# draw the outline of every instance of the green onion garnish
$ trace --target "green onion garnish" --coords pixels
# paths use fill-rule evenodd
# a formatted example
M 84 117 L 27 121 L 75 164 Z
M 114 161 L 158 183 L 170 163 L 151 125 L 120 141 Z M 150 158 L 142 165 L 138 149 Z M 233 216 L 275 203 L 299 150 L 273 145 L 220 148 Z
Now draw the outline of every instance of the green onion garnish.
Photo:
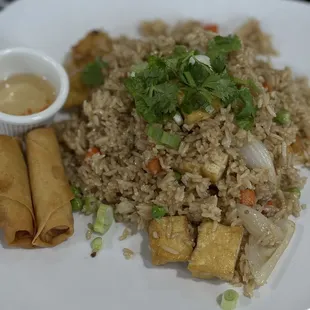
M 287 191 L 293 193 L 294 193 L 298 199 L 300 198 L 301 194 L 301 190 L 299 188 L 295 187 L 291 188 Z
M 96 212 L 98 208 L 98 202 L 96 198 L 91 196 L 89 196 L 85 198 L 84 205 L 82 211 L 85 215 L 90 215 Z
M 282 110 L 277 113 L 275 119 L 274 117 L 274 121 L 278 123 L 278 124 L 285 125 L 290 123 L 290 113 L 286 110 Z
M 159 127 L 155 125 L 149 125 L 147 131 L 147 135 L 157 143 L 160 143 L 164 131 Z
M 94 232 L 101 234 L 104 234 L 108 231 L 111 226 L 113 222 L 113 211 L 111 207 L 107 205 L 101 203 L 98 209 L 95 221 L 93 227 Z
M 152 218 L 155 219 L 159 219 L 165 216 L 166 212 L 167 213 L 164 207 L 158 205 L 154 205 L 152 208 Z
M 163 144 L 169 147 L 174 149 L 178 149 L 181 142 L 181 140 L 180 136 L 176 135 L 177 134 L 172 134 L 165 132 L 164 131 L 160 141 Z
M 80 189 L 74 186 L 71 186 L 72 193 L 73 193 L 75 197 L 79 197 L 80 198 L 82 194 Z
M 72 211 L 75 212 L 81 211 L 83 207 L 83 202 L 81 198 L 75 197 L 77 198 L 72 199 L 71 201 Z
M 91 256 L 94 257 L 95 257 L 97 253 L 101 250 L 103 245 L 103 241 L 101 237 L 96 237 L 98 238 L 93 239 L 91 243 L 91 247 L 92 251 Z
M 236 309 L 237 303 L 239 298 L 239 294 L 234 290 L 230 289 L 228 290 L 226 290 L 222 295 L 221 306 L 222 310 L 232 310 Z

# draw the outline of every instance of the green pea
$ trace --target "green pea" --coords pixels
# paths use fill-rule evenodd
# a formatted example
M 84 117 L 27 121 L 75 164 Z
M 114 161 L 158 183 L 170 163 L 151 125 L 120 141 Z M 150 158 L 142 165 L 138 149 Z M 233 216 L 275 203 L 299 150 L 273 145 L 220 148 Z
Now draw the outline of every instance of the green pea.
M 278 123 L 278 124 L 285 125 L 290 123 L 290 113 L 286 110 L 282 109 L 284 110 L 282 110 L 277 113 L 275 119 L 274 117 L 274 121 Z

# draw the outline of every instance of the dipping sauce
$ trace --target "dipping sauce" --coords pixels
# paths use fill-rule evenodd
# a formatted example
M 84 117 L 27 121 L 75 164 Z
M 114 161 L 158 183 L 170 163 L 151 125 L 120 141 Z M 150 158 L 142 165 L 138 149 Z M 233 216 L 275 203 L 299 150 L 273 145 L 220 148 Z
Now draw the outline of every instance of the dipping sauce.
M 49 107 L 56 99 L 56 91 L 52 85 L 45 77 L 32 74 L 16 74 L 18 75 L 13 75 L 4 80 L 0 81 L 0 112 L 8 114 L 21 116 L 22 115 L 28 115 L 40 112 Z

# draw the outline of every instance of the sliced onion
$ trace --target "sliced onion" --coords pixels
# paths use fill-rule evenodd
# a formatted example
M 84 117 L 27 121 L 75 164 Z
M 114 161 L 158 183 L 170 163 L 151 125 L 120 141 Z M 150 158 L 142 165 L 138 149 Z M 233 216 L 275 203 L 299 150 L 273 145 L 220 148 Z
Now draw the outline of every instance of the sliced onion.
M 281 242 L 284 238 L 284 232 L 268 218 L 258 211 L 254 209 L 244 205 L 238 204 L 237 207 L 239 217 L 242 221 L 244 226 L 247 230 L 260 244 L 267 245 L 273 245 Z
M 258 286 L 264 285 L 267 281 L 272 272 L 288 245 L 295 231 L 295 224 L 291 221 L 287 220 L 286 223 L 286 231 L 285 236 L 283 240 L 279 246 L 275 248 L 268 248 L 257 245 L 256 241 L 254 237 L 250 237 L 248 247 L 248 259 L 251 271 L 255 281 Z
M 271 157 L 269 152 L 266 147 L 261 141 L 255 140 L 243 146 L 240 150 L 240 152 L 246 162 L 247 166 L 252 169 L 255 168 L 265 168 L 269 170 L 272 177 L 276 176 L 274 165 Z
M 181 126 L 183 123 L 183 119 L 180 113 L 177 112 L 174 116 L 173 119 L 177 125 Z
M 210 59 L 208 56 L 204 55 L 200 54 L 202 55 L 196 55 L 190 58 L 190 61 L 189 59 L 190 64 L 194 64 L 196 59 L 199 62 L 204 64 L 210 67 L 211 66 Z

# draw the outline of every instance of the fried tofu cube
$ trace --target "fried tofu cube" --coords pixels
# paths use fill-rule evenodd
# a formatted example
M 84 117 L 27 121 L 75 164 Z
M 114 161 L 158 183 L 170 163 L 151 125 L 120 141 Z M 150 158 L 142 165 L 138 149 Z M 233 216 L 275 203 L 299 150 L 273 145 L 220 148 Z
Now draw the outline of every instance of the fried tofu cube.
M 219 223 L 215 229 L 213 222 L 204 222 L 199 227 L 197 245 L 193 252 L 189 263 L 188 268 L 192 273 L 193 277 L 204 278 L 216 277 L 228 281 L 232 280 L 234 273 L 236 263 L 238 256 L 243 235 L 243 227 L 235 226 L 236 227 L 225 226 L 220 224 Z
M 228 160 L 228 155 L 224 153 L 222 153 L 208 161 L 202 166 L 201 171 L 202 176 L 207 177 L 213 182 L 217 182 L 222 176 L 227 166 Z
M 162 265 L 171 262 L 184 262 L 189 260 L 192 253 L 194 244 L 192 235 L 190 231 L 189 224 L 186 216 L 172 216 L 170 217 L 164 217 L 160 219 L 156 219 L 152 220 L 149 226 L 149 242 L 152 254 L 152 261 L 153 265 Z

